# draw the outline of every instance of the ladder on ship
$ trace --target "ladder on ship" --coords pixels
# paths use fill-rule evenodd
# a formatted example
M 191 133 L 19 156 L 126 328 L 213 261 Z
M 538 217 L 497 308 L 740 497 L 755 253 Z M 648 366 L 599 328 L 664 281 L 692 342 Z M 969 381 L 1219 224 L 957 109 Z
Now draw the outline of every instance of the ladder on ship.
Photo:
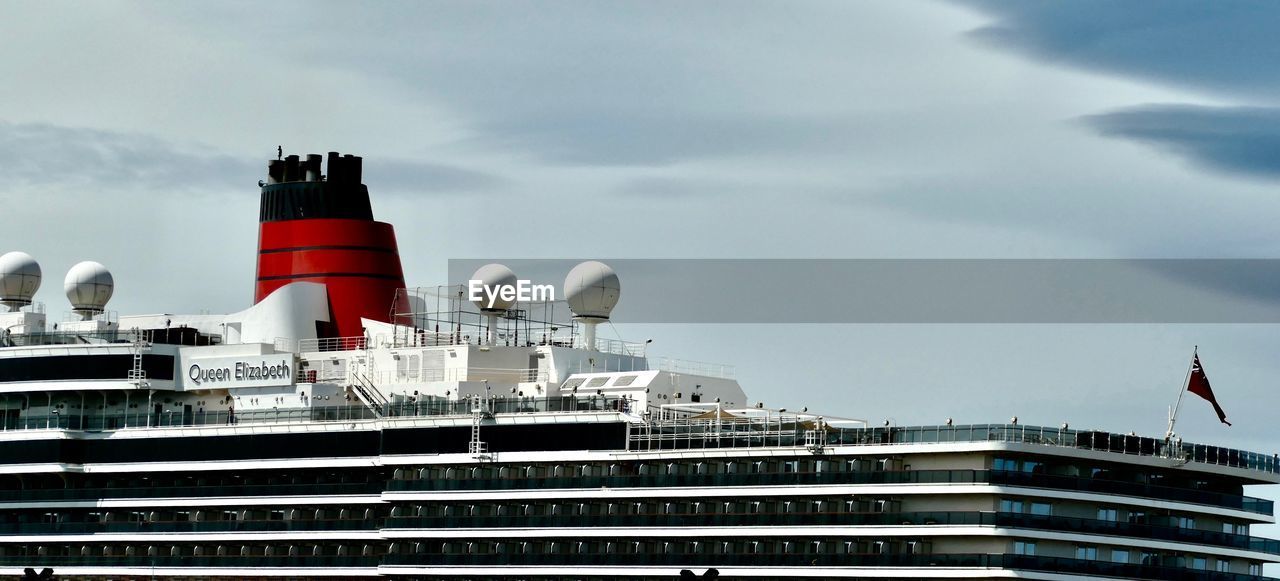
M 475 395 L 472 399 L 471 413 L 472 411 L 472 423 L 471 436 L 468 449 L 469 453 L 478 460 L 487 460 L 491 458 L 488 453 L 488 449 L 487 444 L 481 440 L 480 428 L 483 420 L 491 416 L 482 404 L 481 398 Z
M 374 412 L 375 416 L 380 418 L 384 416 L 389 402 L 377 387 L 362 373 L 353 373 L 354 381 L 351 386 L 359 399 Z
M 127 377 L 130 382 L 134 384 L 136 388 L 140 389 L 149 386 L 147 379 L 147 375 L 143 365 L 143 357 L 144 353 L 150 350 L 150 344 L 146 339 L 144 333 L 137 329 L 134 329 L 134 340 L 132 346 L 132 365 Z

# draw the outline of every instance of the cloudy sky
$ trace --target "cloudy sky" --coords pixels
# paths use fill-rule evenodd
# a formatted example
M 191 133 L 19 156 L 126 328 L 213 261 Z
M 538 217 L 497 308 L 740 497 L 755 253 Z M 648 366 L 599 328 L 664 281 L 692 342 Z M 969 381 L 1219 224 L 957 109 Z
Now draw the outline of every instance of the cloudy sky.
M 113 308 L 122 313 L 237 311 L 252 299 L 258 182 L 278 144 L 291 153 L 338 151 L 362 154 L 378 217 L 395 222 L 410 284 L 438 284 L 453 258 L 1273 258 L 1280 254 L 1280 140 L 1279 5 L 1260 2 L 1164 2 L 1158 7 L 1083 0 L 1067 3 L 962 1 L 755 3 L 689 3 L 173 3 L 5 4 L 0 22 L 0 193 L 6 229 L 3 247 L 31 252 L 46 268 L 42 298 L 55 319 L 68 309 L 57 284 L 71 263 L 90 258 L 110 266 L 119 282 Z M 734 363 L 747 392 L 773 406 L 810 407 L 879 423 L 998 422 L 1017 414 L 1024 422 L 1160 434 L 1195 344 L 1235 428 L 1220 427 L 1207 404 L 1190 400 L 1179 424 L 1185 438 L 1268 451 L 1280 450 L 1277 422 L 1280 329 L 1267 325 L 626 325 L 616 331 L 636 340 L 653 337 L 659 354 Z

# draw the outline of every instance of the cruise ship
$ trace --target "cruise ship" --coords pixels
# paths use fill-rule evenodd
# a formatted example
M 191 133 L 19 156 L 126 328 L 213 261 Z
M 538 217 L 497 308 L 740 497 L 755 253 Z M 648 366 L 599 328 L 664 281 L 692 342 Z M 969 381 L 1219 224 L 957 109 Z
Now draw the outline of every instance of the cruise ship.
M 1273 502 L 1245 495 L 1245 486 L 1280 483 L 1278 457 L 1161 437 L 1025 424 L 883 426 L 806 410 L 769 409 L 746 395 L 728 366 L 649 357 L 646 343 L 607 339 L 595 333 L 623 297 L 619 277 L 605 264 L 589 260 L 570 270 L 559 293 L 490 292 L 520 284 L 505 265 L 487 264 L 469 280 L 433 287 L 406 286 L 392 225 L 375 220 L 359 157 L 333 153 L 272 159 L 262 182 L 255 299 L 237 314 L 120 315 L 107 308 L 116 288 L 110 270 L 94 261 L 75 264 L 64 277 L 68 316 L 54 322 L 34 298 L 43 276 L 35 258 L 15 250 L 0 258 L 0 514 L 0 576 L 84 580 L 167 579 L 721 579 L 1138 579 L 1228 581 L 1263 579 L 1263 565 L 1280 561 L 1280 542 L 1252 535 L 1252 526 L 1274 522 Z

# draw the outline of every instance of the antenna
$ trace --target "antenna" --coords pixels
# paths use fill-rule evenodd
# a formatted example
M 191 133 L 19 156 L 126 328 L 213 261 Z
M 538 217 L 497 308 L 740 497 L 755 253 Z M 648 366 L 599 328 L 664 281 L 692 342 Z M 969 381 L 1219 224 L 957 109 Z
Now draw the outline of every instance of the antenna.
M 21 307 L 30 305 L 35 294 L 39 288 L 42 280 L 41 268 L 34 258 L 23 252 L 13 251 L 0 256 L 0 303 L 8 307 L 10 311 L 18 311 Z
M 485 315 L 487 326 L 485 345 L 495 346 L 497 337 L 497 324 L 499 316 L 515 306 L 515 301 L 509 296 L 503 297 L 505 289 L 514 289 L 519 281 L 511 269 L 504 265 L 495 263 L 491 263 L 480 267 L 471 277 L 471 281 L 479 281 L 482 287 L 479 299 L 472 302 Z
M 109 270 L 101 264 L 93 261 L 84 261 L 73 266 L 68 272 L 64 280 L 64 290 L 76 314 L 86 321 L 103 312 L 114 291 L 114 280 Z
M 607 321 L 620 296 L 620 281 L 612 268 L 602 262 L 594 261 L 586 261 L 575 266 L 567 275 L 564 285 L 564 295 L 575 320 L 581 322 L 584 327 L 583 341 L 586 349 L 596 350 L 596 327 L 599 323 Z

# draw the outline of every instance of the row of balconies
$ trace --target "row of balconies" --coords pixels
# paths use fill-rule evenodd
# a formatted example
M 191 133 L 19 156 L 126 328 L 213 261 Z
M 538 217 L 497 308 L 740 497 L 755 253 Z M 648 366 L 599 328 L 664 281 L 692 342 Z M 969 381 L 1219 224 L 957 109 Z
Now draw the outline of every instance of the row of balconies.
M 837 512 L 771 512 L 736 514 L 712 513 L 565 515 L 473 516 L 405 516 L 385 518 L 365 508 L 362 518 L 330 518 L 322 519 L 284 518 L 285 510 L 278 511 L 281 518 L 257 520 L 224 519 L 208 520 L 135 520 L 92 522 L 57 521 L 53 522 L 0 523 L 0 535 L 40 535 L 118 533 L 308 532 L 315 531 L 363 531 L 404 528 L 421 529 L 461 528 L 470 529 L 499 528 L 699 527 L 846 526 L 906 526 L 921 527 L 915 534 L 928 537 L 932 526 L 974 526 L 1037 530 L 1120 537 L 1113 540 L 1118 544 L 1135 538 L 1207 545 L 1280 555 L 1280 541 L 1204 530 L 1079 518 L 996 512 L 923 512 L 859 513 Z
M 41 568 L 91 567 L 280 568 L 374 568 L 380 565 L 410 567 L 461 566 L 582 566 L 603 568 L 623 566 L 667 566 L 695 568 L 762 567 L 832 567 L 1005 569 L 1039 571 L 1076 575 L 1169 581 L 1256 581 L 1263 578 L 1256 575 L 1209 571 L 1163 564 L 1139 564 L 1028 555 L 989 554 L 864 554 L 809 552 L 753 552 L 742 554 L 722 554 L 663 552 L 630 553 L 601 551 L 554 554 L 527 554 L 508 552 L 457 554 L 392 554 L 384 556 L 353 554 L 358 548 L 349 549 L 346 555 L 319 556 L 296 554 L 249 556 L 234 555 L 216 556 L 173 555 L 169 553 L 103 557 L 37 555 L 0 557 L 0 566 Z M 380 570 L 386 574 L 396 574 L 394 567 Z

